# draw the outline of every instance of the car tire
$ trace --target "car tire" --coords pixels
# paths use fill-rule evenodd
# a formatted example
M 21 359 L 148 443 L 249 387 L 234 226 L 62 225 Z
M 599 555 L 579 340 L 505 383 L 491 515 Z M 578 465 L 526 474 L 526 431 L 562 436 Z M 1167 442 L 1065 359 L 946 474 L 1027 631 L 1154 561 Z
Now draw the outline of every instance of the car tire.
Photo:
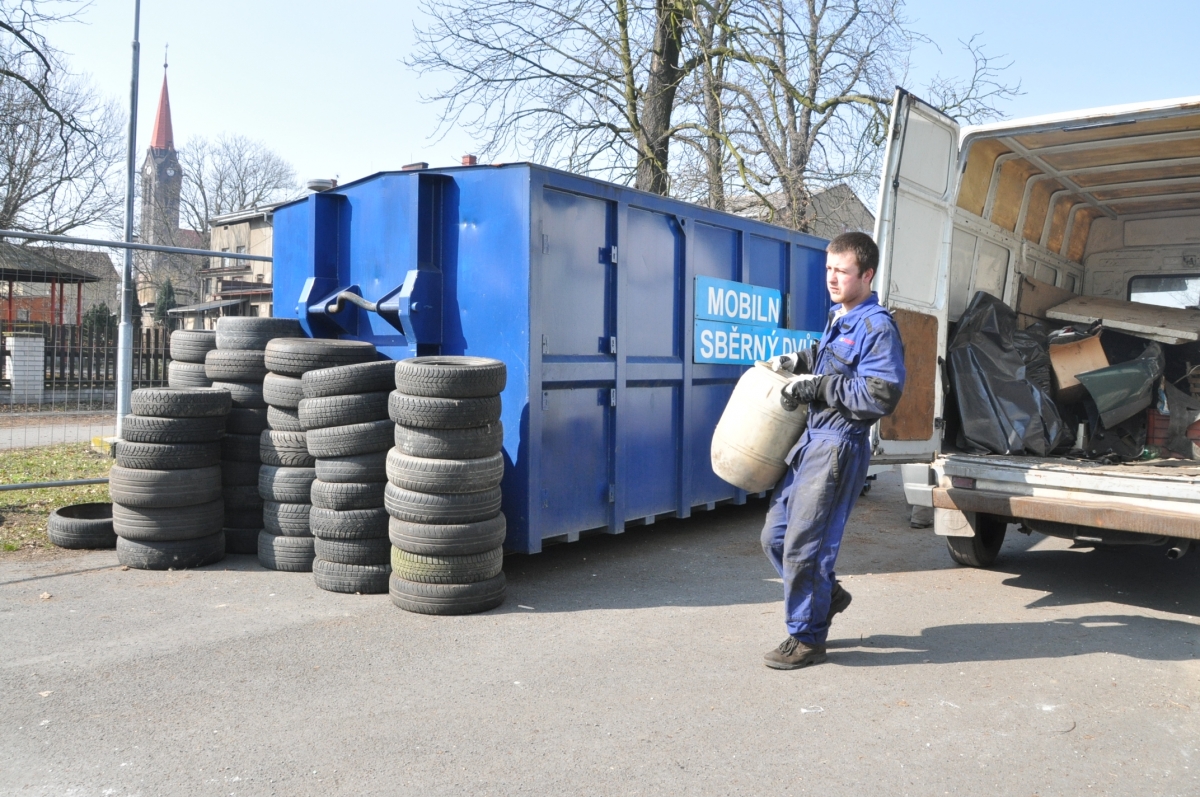
M 328 482 L 317 480 L 312 483 L 310 496 L 313 506 L 331 510 L 343 511 L 357 509 L 369 509 L 383 506 L 385 483 L 350 483 Z
M 452 556 L 415 554 L 393 547 L 391 555 L 392 570 L 397 576 L 406 580 L 422 583 L 441 583 L 464 584 L 488 580 L 501 572 L 503 565 L 503 550 L 498 548 L 475 554 Z
M 217 349 L 228 350 L 263 350 L 273 338 L 299 338 L 305 335 L 297 319 L 227 316 L 217 319 L 215 335 Z
M 261 382 L 267 375 L 267 370 L 264 364 L 264 355 L 263 351 L 239 350 L 226 350 L 216 349 L 208 353 L 205 363 L 206 375 L 214 381 L 229 382 Z
M 169 470 L 203 468 L 219 465 L 221 457 L 221 446 L 219 442 L 184 444 L 167 444 L 135 443 L 119 440 L 116 443 L 116 464 L 124 468 L 148 470 Z
M 316 540 L 314 551 L 317 559 L 335 563 L 357 565 L 389 565 L 391 545 L 387 538 L 368 538 L 349 540 L 329 540 L 313 536 Z
M 212 388 L 226 391 L 230 394 L 232 407 L 250 409 L 264 408 L 267 406 L 263 396 L 261 381 L 249 382 L 223 381 L 214 381 Z
M 394 435 L 391 420 L 378 420 L 373 422 L 315 429 L 308 433 L 308 450 L 315 458 L 321 458 L 351 456 L 389 450 L 392 445 Z
M 262 408 L 233 408 L 227 417 L 226 428 L 227 433 L 235 434 L 258 435 L 268 428 L 267 410 Z
M 289 503 L 266 501 L 263 507 L 263 528 L 272 534 L 295 537 L 312 537 L 309 522 L 309 514 L 312 508 L 310 503 Z
M 258 530 L 263 528 L 263 507 L 260 506 L 254 509 L 242 510 L 226 513 L 224 524 L 226 528 L 249 529 Z
M 499 606 L 505 601 L 506 585 L 506 575 L 502 572 L 491 579 L 470 584 L 432 584 L 405 580 L 393 574 L 389 581 L 389 593 L 394 604 L 404 610 L 420 614 L 444 616 L 463 615 L 484 612 Z
M 177 470 L 150 470 L 130 468 L 114 465 L 109 472 L 109 491 L 112 502 L 126 507 L 155 508 L 183 507 L 208 503 L 221 498 L 222 492 L 220 467 L 216 465 L 206 467 Z
M 384 538 L 388 536 L 390 517 L 383 507 L 351 510 L 331 510 L 313 506 L 309 517 L 310 527 L 313 536 L 328 540 L 351 540 Z
M 258 536 L 257 552 L 259 560 L 263 567 L 277 571 L 294 572 L 312 572 L 315 557 L 314 552 L 314 538 L 307 537 L 275 535 L 264 529 Z
M 196 363 L 173 361 L 168 364 L 168 386 L 173 389 L 203 389 L 212 387 L 212 380 L 208 377 L 203 363 Z
M 261 529 L 255 528 L 232 528 L 226 527 L 223 531 L 226 542 L 226 550 L 227 554 L 256 555 L 258 548 L 258 537 Z
M 252 462 L 233 461 L 222 459 L 221 463 L 223 487 L 247 486 L 252 485 L 257 486 L 259 475 L 260 463 L 256 460 Z
M 458 556 L 482 553 L 502 546 L 506 537 L 506 518 L 501 513 L 489 519 L 472 523 L 454 524 L 435 524 L 417 523 L 391 518 L 389 522 L 389 539 L 394 546 L 409 553 L 437 556 Z
M 257 485 L 244 485 L 246 486 L 227 487 L 223 488 L 223 498 L 225 505 L 226 518 L 236 514 L 260 511 L 264 505 L 264 500 L 260 494 Z M 226 526 L 230 525 L 227 519 Z
M 395 368 L 395 388 L 406 394 L 414 396 L 454 398 L 466 398 L 496 396 L 503 392 L 506 382 L 506 366 L 502 361 L 488 358 L 465 356 L 423 356 L 399 361 Z
M 376 359 L 377 353 L 374 345 L 364 341 L 306 338 L 273 340 L 266 347 L 266 366 L 269 371 L 287 376 L 300 377 L 306 372 L 311 370 L 367 362 Z
M 314 581 L 319 588 L 328 591 L 352 594 L 381 594 L 388 592 L 388 582 L 390 575 L 390 566 L 386 564 L 362 565 L 345 564 L 326 561 L 316 558 L 313 564 Z
M 497 422 L 501 413 L 501 400 L 499 396 L 460 399 L 436 397 L 413 396 L 397 391 L 391 392 L 389 400 L 389 417 L 395 422 L 406 426 L 420 428 L 457 429 L 477 427 Z
M 300 401 L 298 411 L 299 420 L 306 430 L 348 425 L 388 419 L 389 392 L 351 394 L 305 399 Z
M 128 507 L 113 503 L 113 531 L 120 537 L 131 540 L 165 542 L 200 538 L 216 534 L 225 524 L 224 499 L 220 498 L 207 503 L 183 507 L 155 508 Z
M 231 408 L 230 398 L 221 391 L 208 388 L 186 389 L 162 388 L 142 388 L 132 391 L 130 407 L 132 415 L 181 419 L 182 418 L 210 418 L 226 416 Z
M 305 398 L 316 398 L 356 393 L 389 392 L 394 388 L 395 361 L 387 360 L 323 368 L 306 372 L 301 378 Z
M 474 459 L 491 456 L 501 451 L 503 445 L 504 431 L 502 422 L 497 422 L 476 427 L 460 429 L 443 429 L 410 427 L 399 424 L 395 425 L 394 439 L 395 447 L 402 453 L 410 456 L 443 459 Z
M 959 537 L 949 536 L 945 537 L 951 558 L 959 565 L 980 568 L 990 567 L 995 561 L 1003 544 L 1007 531 L 1008 521 L 1001 517 L 979 513 L 976 517 L 975 537 Z
M 272 373 L 268 373 L 264 379 L 263 384 L 264 399 L 268 406 L 295 410 L 304 397 L 302 384 L 299 378 Z
M 256 435 L 242 434 L 227 434 L 221 440 L 221 460 L 228 461 L 254 463 L 260 463 L 261 433 Z
M 216 348 L 216 335 L 214 331 L 206 330 L 177 330 L 171 333 L 169 341 L 169 355 L 172 361 L 203 366 L 207 352 Z
M 473 493 L 498 487 L 503 479 L 505 464 L 501 453 L 478 459 L 438 459 L 408 456 L 394 449 L 387 456 L 387 476 L 390 483 L 409 490 L 428 493 Z
M 316 478 L 315 469 L 310 467 L 284 467 L 265 465 L 260 467 L 257 490 L 262 499 L 284 503 L 310 503 L 310 492 L 312 484 Z
M 386 466 L 388 451 L 379 451 L 370 453 L 343 457 L 317 458 L 315 465 L 317 478 L 325 482 L 334 482 L 381 483 L 387 481 Z
M 450 494 L 433 494 L 416 492 L 397 487 L 389 482 L 385 489 L 385 506 L 392 517 L 416 523 L 447 524 L 471 523 L 492 518 L 500 512 L 501 490 L 497 488 L 476 493 Z
M 119 538 L 116 544 L 117 559 L 121 565 L 137 569 L 158 570 L 196 568 L 222 561 L 226 554 L 226 542 L 222 530 L 201 538 L 172 541 L 142 541 Z
M 52 511 L 47 522 L 47 535 L 52 543 L 59 547 L 69 549 L 110 549 L 115 547 L 116 537 L 113 527 L 111 503 L 88 503 L 61 507 Z
M 281 467 L 291 467 L 308 468 L 313 466 L 316 458 L 310 454 L 307 446 L 306 433 L 299 432 L 267 430 L 260 434 L 260 459 L 263 464 Z
M 301 432 L 305 431 L 303 426 L 299 420 L 297 409 L 281 408 L 272 406 L 268 408 L 268 428 L 277 431 L 292 431 Z
M 182 443 L 202 443 L 220 440 L 224 434 L 226 418 L 222 417 L 182 418 L 147 417 L 135 415 L 129 415 L 124 418 L 122 428 L 122 437 L 126 442 L 167 444 Z

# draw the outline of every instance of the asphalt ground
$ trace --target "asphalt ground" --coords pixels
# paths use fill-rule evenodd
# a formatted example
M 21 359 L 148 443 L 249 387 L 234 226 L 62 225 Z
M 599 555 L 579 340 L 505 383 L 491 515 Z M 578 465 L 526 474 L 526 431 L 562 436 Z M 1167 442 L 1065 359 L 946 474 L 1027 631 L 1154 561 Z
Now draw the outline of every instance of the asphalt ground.
M 123 572 L 111 552 L 0 559 L 0 795 L 452 795 L 468 794 L 706 795 L 1194 795 L 1200 792 L 1200 627 L 1200 554 L 1169 562 L 1159 549 L 1071 550 L 1066 542 L 1011 533 L 995 570 L 956 568 L 930 530 L 911 530 L 896 475 L 884 474 L 854 512 L 838 564 L 854 604 L 833 623 L 828 663 L 791 673 L 766 669 L 761 655 L 783 639 L 781 586 L 758 547 L 763 502 L 549 548 L 540 555 L 507 558 L 508 602 L 488 614 L 448 619 L 406 614 L 384 597 L 340 595 L 316 590 L 309 575 L 265 571 L 250 557 L 234 557 L 201 571 Z

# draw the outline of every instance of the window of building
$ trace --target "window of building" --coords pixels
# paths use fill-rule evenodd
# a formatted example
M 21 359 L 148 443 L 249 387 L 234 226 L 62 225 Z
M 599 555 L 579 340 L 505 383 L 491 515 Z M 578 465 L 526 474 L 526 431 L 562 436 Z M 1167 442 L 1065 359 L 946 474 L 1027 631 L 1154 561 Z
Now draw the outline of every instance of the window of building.
M 265 275 L 261 273 L 257 275 L 257 282 L 260 283 L 264 283 L 265 281 Z

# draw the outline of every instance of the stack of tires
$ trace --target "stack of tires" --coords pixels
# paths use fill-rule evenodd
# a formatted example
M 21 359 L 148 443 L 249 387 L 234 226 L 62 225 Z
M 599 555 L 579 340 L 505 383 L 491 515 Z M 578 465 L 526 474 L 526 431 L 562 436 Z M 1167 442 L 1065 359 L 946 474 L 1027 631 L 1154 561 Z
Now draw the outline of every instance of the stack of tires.
M 394 378 L 395 361 L 375 361 L 311 371 L 303 376 L 304 399 L 299 404 L 299 420 L 307 431 L 309 452 L 315 457 L 316 478 L 311 487 L 312 512 L 310 522 L 315 541 L 314 581 L 319 588 L 330 591 L 363 594 L 386 594 L 391 570 L 389 561 L 388 518 L 384 505 L 387 454 L 393 439 L 393 425 L 388 416 L 388 401 Z
M 232 407 L 222 445 L 221 461 L 226 513 L 226 539 L 229 553 L 255 554 L 258 548 L 259 532 L 264 527 L 263 503 L 258 493 L 260 435 L 267 426 L 267 410 L 263 395 L 263 381 L 266 375 L 265 348 L 273 338 L 302 336 L 303 332 L 298 321 L 291 319 L 231 316 L 218 319 L 215 334 L 216 348 L 208 353 L 205 360 L 206 373 L 213 382 L 213 387 L 227 390 L 231 396 Z
M 170 335 L 169 353 L 171 361 L 168 365 L 168 385 L 173 388 L 185 389 L 211 387 L 213 381 L 207 375 L 205 362 L 208 352 L 216 348 L 216 332 L 209 330 L 177 330 Z
M 314 566 L 314 539 L 310 528 L 311 486 L 316 478 L 315 458 L 308 450 L 308 435 L 301 421 L 299 408 L 303 397 L 302 377 L 307 373 L 327 366 L 368 361 L 377 357 L 374 346 L 366 342 L 300 338 L 284 338 L 268 343 L 264 360 L 268 373 L 264 385 L 264 399 L 267 403 L 268 428 L 261 433 L 258 447 L 262 464 L 257 485 L 259 495 L 264 502 L 264 527 L 258 538 L 258 558 L 266 568 L 292 572 L 311 572 Z
M 154 388 L 133 391 L 131 404 L 132 414 L 124 418 L 122 436 L 116 446 L 116 463 L 110 472 L 110 494 L 118 560 L 125 566 L 142 569 L 177 569 L 201 566 L 222 560 L 226 554 L 220 459 L 222 438 L 230 405 L 230 395 L 222 390 Z
M 389 535 L 393 545 L 390 593 L 394 603 L 407 611 L 448 616 L 486 611 L 504 602 L 503 546 L 506 531 L 500 486 L 504 471 L 500 394 L 506 383 L 504 363 L 480 357 L 416 357 L 396 364 L 394 391 L 389 402 L 390 417 L 396 422 L 394 446 L 388 457 L 385 502 L 390 518 Z

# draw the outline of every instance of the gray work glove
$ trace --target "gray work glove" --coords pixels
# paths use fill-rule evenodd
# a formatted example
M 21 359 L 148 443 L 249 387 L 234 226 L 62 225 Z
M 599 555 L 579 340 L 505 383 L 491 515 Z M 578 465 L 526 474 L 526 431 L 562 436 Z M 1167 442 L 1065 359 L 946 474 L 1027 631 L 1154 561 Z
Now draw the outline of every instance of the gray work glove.
M 789 411 L 794 411 L 802 404 L 810 403 L 819 397 L 822 377 L 809 374 L 794 376 L 781 390 L 781 400 L 785 409 Z
M 800 362 L 800 358 L 794 353 L 789 353 L 776 356 L 769 359 L 767 363 L 774 372 L 779 373 L 795 373 L 796 366 Z

